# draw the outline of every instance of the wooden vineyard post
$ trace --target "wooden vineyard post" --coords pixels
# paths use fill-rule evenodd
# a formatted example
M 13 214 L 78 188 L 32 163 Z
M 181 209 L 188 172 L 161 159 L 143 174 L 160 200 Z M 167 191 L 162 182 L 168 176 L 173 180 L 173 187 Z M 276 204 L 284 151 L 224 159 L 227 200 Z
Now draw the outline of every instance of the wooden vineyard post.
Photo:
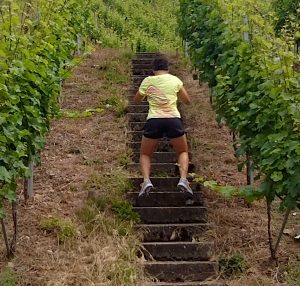
M 77 34 L 77 55 L 80 55 L 81 53 L 81 48 L 82 44 L 81 35 L 79 34 Z
M 24 180 L 24 193 L 25 201 L 26 201 L 33 198 L 34 194 L 33 189 L 33 177 L 34 165 L 33 161 L 30 161 L 29 165 L 30 177 Z
M 186 57 L 190 56 L 188 55 L 188 51 L 189 47 L 188 46 L 188 42 L 186 41 L 184 41 L 184 51 L 185 57 Z

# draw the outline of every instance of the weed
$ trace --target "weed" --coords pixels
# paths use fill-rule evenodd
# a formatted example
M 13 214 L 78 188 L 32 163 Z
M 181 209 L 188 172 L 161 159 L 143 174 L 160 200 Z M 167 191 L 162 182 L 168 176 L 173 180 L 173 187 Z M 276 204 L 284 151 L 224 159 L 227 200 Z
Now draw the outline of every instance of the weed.
M 0 277 L 0 286 L 13 286 L 17 285 L 18 276 L 17 275 L 14 271 L 8 268 L 2 272 L 2 273 Z
M 130 220 L 135 222 L 139 222 L 140 220 L 140 216 L 134 211 L 133 210 L 132 206 L 129 202 L 125 201 L 120 201 L 118 202 L 113 202 L 112 205 L 112 209 L 117 215 L 120 219 L 125 220 Z
M 110 95 L 101 99 L 100 103 L 100 107 L 111 111 L 115 113 L 117 117 L 120 117 L 127 113 L 126 112 L 126 111 L 128 103 L 126 100 L 117 94 L 110 94 Z
M 103 195 L 99 195 L 95 198 L 94 198 L 92 202 L 95 207 L 100 211 L 104 211 L 106 209 L 110 207 L 111 203 L 111 198 L 102 194 Z
M 108 196 L 118 198 L 122 198 L 123 194 L 130 190 L 131 186 L 130 182 L 127 177 L 127 175 L 123 170 L 117 169 L 111 174 L 100 174 L 102 175 L 95 174 L 90 177 L 86 183 L 85 186 L 88 190 L 92 189 L 96 189 L 104 193 Z
M 133 285 L 133 282 L 137 280 L 138 274 L 137 269 L 133 266 L 131 262 L 123 260 L 124 259 L 120 259 L 116 261 L 115 262 L 109 274 L 109 280 L 113 281 L 112 282 L 112 285 L 119 285 L 120 281 L 122 281 L 123 285 Z
M 132 162 L 131 155 L 132 157 L 132 152 L 125 152 L 127 153 L 122 152 L 119 156 L 117 160 L 118 160 L 119 165 L 122 167 L 126 167 Z
M 103 109 L 101 108 L 98 108 L 94 109 L 88 109 L 84 111 L 65 111 L 59 114 L 58 117 L 68 118 L 72 118 L 75 119 L 89 117 L 93 115 L 95 113 L 102 113 L 103 111 Z
M 72 192 L 78 192 L 78 190 L 77 186 L 73 185 L 70 185 L 69 190 Z
M 285 267 L 284 271 L 287 282 L 289 286 L 297 286 L 299 285 L 300 277 L 300 262 L 292 262 L 294 263 L 290 263 Z
M 99 159 L 95 159 L 91 160 L 85 160 L 83 164 L 87 166 L 93 167 L 91 166 L 97 166 L 98 164 L 98 166 L 103 164 L 103 161 Z
M 45 218 L 41 220 L 40 224 L 40 228 L 48 233 L 55 233 L 57 237 L 59 242 L 62 243 L 68 240 L 69 239 L 74 237 L 76 232 L 75 227 L 72 223 L 65 221 L 62 219 L 58 217 L 53 217 L 51 218 Z
M 96 209 L 91 206 L 87 205 L 76 211 L 77 218 L 82 222 L 86 224 L 89 224 L 95 221 L 96 217 L 98 213 Z
M 239 253 L 234 254 L 229 256 L 221 256 L 219 259 L 219 266 L 221 274 L 225 276 L 230 276 L 239 274 L 245 272 L 246 268 L 246 263 L 244 257 Z

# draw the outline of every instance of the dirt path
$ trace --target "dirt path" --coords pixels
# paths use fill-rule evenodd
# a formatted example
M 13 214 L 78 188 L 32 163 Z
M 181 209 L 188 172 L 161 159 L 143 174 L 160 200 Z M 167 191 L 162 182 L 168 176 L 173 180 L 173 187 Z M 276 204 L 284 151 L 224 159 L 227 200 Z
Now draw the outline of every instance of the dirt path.
M 117 275 L 137 275 L 124 261 L 133 260 L 134 252 L 124 255 L 124 249 L 129 245 L 128 240 L 113 235 L 109 237 L 105 235 L 86 237 L 76 217 L 76 212 L 85 204 L 87 193 L 100 177 L 113 175 L 126 161 L 125 118 L 118 117 L 112 112 L 107 111 L 83 118 L 64 118 L 53 120 L 45 149 L 42 153 L 41 164 L 35 171 L 35 199 L 29 206 L 19 206 L 19 233 L 16 257 L 11 262 L 1 261 L 0 268 L 9 267 L 18 273 L 18 285 L 39 286 L 89 285 L 120 286 Z M 231 281 L 226 280 L 227 285 L 277 285 L 272 277 L 275 273 L 273 268 L 267 267 L 268 251 L 266 240 L 266 221 L 262 204 L 257 204 L 251 209 L 241 200 L 228 200 L 208 191 L 206 198 L 210 213 L 210 220 L 215 226 L 209 236 L 216 241 L 217 255 L 223 253 L 228 254 L 238 251 L 243 254 L 250 265 L 246 274 Z M 238 172 L 230 138 L 227 128 L 219 128 L 209 102 L 207 86 L 203 85 L 199 87 L 198 81 L 193 81 L 188 69 L 181 69 L 179 73 L 193 99 L 193 105 L 184 109 L 192 145 L 193 161 L 197 166 L 197 173 L 209 180 L 216 180 L 222 184 L 243 185 L 245 181 L 245 175 Z M 64 85 L 62 106 L 65 111 L 82 111 L 93 108 L 98 108 L 102 99 L 112 95 L 125 95 L 130 83 L 128 78 L 126 84 L 123 78 L 115 78 L 119 88 L 114 88 L 115 84 L 104 80 L 111 62 L 119 58 L 120 52 L 112 49 L 102 49 L 96 51 L 74 70 L 74 74 Z M 59 217 L 76 225 L 75 236 L 71 243 L 58 244 L 55 234 L 41 230 L 41 220 L 50 217 Z M 282 252 L 285 257 L 291 256 L 295 248 L 291 247 Z M 125 268 L 124 273 L 115 271 L 114 267 Z M 110 190 L 102 186 L 104 191 L 110 192 Z M 125 73 L 129 73 L 129 64 Z M 102 214 L 103 220 L 106 214 Z M 3 259 L 3 251 L 0 255 Z

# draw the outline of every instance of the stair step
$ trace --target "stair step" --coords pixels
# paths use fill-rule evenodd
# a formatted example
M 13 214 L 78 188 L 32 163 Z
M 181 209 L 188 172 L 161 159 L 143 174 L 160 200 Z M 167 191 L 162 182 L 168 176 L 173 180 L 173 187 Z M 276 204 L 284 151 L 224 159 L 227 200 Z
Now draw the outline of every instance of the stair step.
M 137 142 L 142 140 L 143 132 L 144 131 L 128 131 L 127 134 L 128 138 L 129 138 L 132 140 L 130 141 Z M 168 138 L 163 139 L 165 140 Z
M 153 76 L 154 74 L 152 70 L 153 69 L 151 69 L 135 68 L 133 69 L 132 70 L 132 75 L 135 76 Z
M 130 113 L 136 113 L 134 112 L 143 113 L 148 113 L 149 107 L 149 105 L 128 105 L 127 108 L 127 112 Z
M 146 123 L 147 122 L 128 122 L 128 126 L 130 130 L 135 131 L 143 131 L 144 127 Z
M 198 260 L 205 261 L 209 261 L 213 256 L 213 244 L 206 242 L 146 242 L 142 244 L 142 251 L 144 256 L 147 260 L 166 261 L 200 261 Z
M 175 189 L 177 185 L 180 178 L 178 177 L 150 177 L 151 181 L 156 189 L 157 190 L 161 192 L 162 191 L 170 191 Z M 130 177 L 129 180 L 133 189 L 130 190 L 138 192 L 140 190 L 140 186 L 143 181 L 143 177 Z M 204 187 L 201 184 L 197 183 L 190 183 L 190 185 L 194 192 L 197 191 L 203 191 Z
M 133 84 L 134 85 L 142 84 L 140 83 L 148 76 L 144 75 L 135 75 L 131 76 L 131 81 Z
M 162 55 L 161 54 L 160 52 L 138 52 L 135 54 L 135 58 L 142 58 L 146 57 L 148 58 L 152 58 L 158 55 Z
M 157 149 L 158 152 L 168 152 L 173 151 L 173 148 L 169 141 L 165 140 L 161 141 L 160 141 L 158 146 Z M 140 150 L 141 142 L 129 142 L 128 141 L 127 146 L 134 151 L 138 151 Z
M 154 152 L 152 158 L 152 163 L 176 163 L 177 161 L 177 154 L 174 152 Z M 134 152 L 131 157 L 133 162 L 138 163 L 139 161 L 140 153 L 138 152 Z
M 147 117 L 147 113 L 127 113 L 127 117 L 129 122 L 145 122 Z
M 221 286 L 221 284 L 217 282 L 212 281 L 210 282 L 181 282 L 177 283 L 161 282 L 147 282 L 142 284 L 141 286 Z
M 143 132 L 144 131 L 138 131 L 134 130 L 136 131 L 129 131 L 127 132 L 127 136 L 132 139 L 133 142 L 137 142 L 142 140 Z M 164 138 L 159 139 L 160 141 L 164 141 L 169 139 L 166 137 Z
M 151 172 L 153 176 L 159 176 L 163 175 L 170 176 L 175 176 L 179 175 L 179 168 L 177 164 L 171 163 L 152 163 L 151 166 L 152 170 Z M 132 163 L 128 164 L 128 170 L 131 172 L 135 172 L 140 170 L 140 164 L 138 163 Z M 190 173 L 194 173 L 195 171 L 195 165 L 191 163 L 189 165 L 188 172 Z
M 133 204 L 131 205 L 142 207 L 152 207 L 150 206 L 159 207 L 165 207 L 170 206 L 168 207 L 191 206 L 202 206 L 203 202 L 202 193 L 200 192 L 195 192 L 192 199 L 188 197 L 185 193 L 177 191 L 173 192 L 162 192 L 154 191 L 150 192 L 148 196 L 143 196 L 139 198 L 138 197 L 139 192 L 128 192 L 126 195 L 127 200 Z
M 216 275 L 217 269 L 217 263 L 213 262 L 200 261 L 194 262 L 189 262 L 183 261 L 179 262 L 169 261 L 164 262 L 145 262 L 144 265 L 145 270 L 147 273 L 161 281 L 170 282 L 184 282 L 203 281 L 207 279 L 212 278 Z
M 191 206 L 189 207 L 133 207 L 133 210 L 139 214 L 143 222 L 148 224 L 153 223 L 153 224 L 174 223 L 207 223 L 207 208 L 200 206 Z
M 211 226 L 206 223 L 187 223 L 183 224 L 139 224 L 134 227 L 139 230 L 142 234 L 144 242 L 156 242 L 163 241 L 167 242 L 172 241 L 192 241 L 197 238 L 200 238 L 205 231 Z
M 146 62 L 147 60 L 143 59 L 145 60 L 134 59 L 131 66 L 132 66 L 132 70 L 139 69 L 144 69 L 151 70 L 153 68 L 152 63 L 152 59 L 151 62 Z M 145 63 L 142 62 L 144 61 Z

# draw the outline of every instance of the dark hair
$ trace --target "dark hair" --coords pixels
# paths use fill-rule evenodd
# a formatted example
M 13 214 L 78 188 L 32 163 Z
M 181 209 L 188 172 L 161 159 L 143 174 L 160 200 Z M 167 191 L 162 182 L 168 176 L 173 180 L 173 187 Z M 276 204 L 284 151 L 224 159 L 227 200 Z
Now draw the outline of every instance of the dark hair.
M 162 55 L 159 55 L 155 57 L 152 63 L 153 69 L 153 71 L 165 70 L 169 70 L 169 62 L 166 56 Z

